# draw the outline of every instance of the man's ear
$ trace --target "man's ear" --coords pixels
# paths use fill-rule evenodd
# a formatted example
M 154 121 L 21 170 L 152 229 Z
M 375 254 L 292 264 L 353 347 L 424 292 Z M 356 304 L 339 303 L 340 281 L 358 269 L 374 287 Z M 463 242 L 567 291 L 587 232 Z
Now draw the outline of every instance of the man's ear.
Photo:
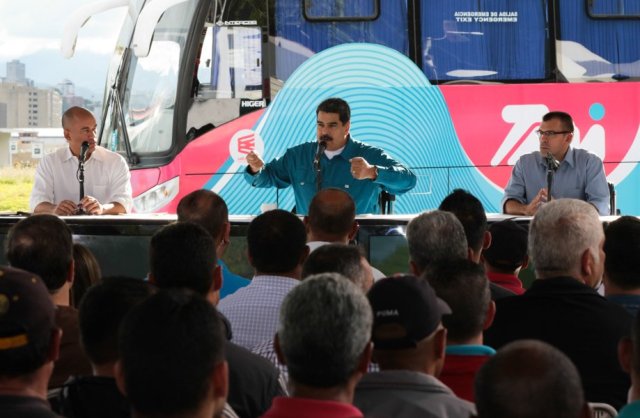
M 436 335 L 434 337 L 434 360 L 440 360 L 445 358 L 445 354 L 447 337 L 447 328 L 442 327 L 436 331 Z
M 421 270 L 416 263 L 416 262 L 410 259 L 409 262 L 409 266 L 411 274 L 417 277 L 419 277 L 420 276 L 422 272 Z
M 229 381 L 228 380 L 228 365 L 226 361 L 222 361 L 214 366 L 211 377 L 211 382 L 213 386 L 213 394 L 216 399 L 226 399 L 228 394 Z
M 279 335 L 276 333 L 274 337 L 273 346 L 274 344 L 274 350 L 276 354 L 279 363 L 283 365 L 286 365 L 286 360 L 282 351 L 279 340 Z
M 75 262 L 72 257 L 70 264 L 67 275 L 66 280 L 66 282 L 68 282 L 72 285 L 75 277 Z
M 49 361 L 55 362 L 58 360 L 60 351 L 60 345 L 63 332 L 60 328 L 55 328 L 52 332 L 49 348 L 48 355 L 47 357 Z
M 358 222 L 354 220 L 353 224 L 352 225 L 351 230 L 349 233 L 348 237 L 349 241 L 355 240 L 354 239 L 357 234 L 359 230 L 359 226 Z
M 483 236 L 483 240 L 482 249 L 484 250 L 488 249 L 491 245 L 492 241 L 492 236 L 490 231 L 485 231 Z
M 365 374 L 367 373 L 369 366 L 372 360 L 373 344 L 370 340 L 366 345 L 363 351 L 360 356 L 358 363 L 357 369 L 360 373 Z
M 522 263 L 521 268 L 523 270 L 525 270 L 529 265 L 529 257 L 530 256 L 526 255 L 525 256 Z
M 496 306 L 495 301 L 491 300 L 487 310 L 483 327 L 483 330 L 487 330 L 490 327 L 494 320 L 496 312 Z
M 124 371 L 122 365 L 121 360 L 118 360 L 115 365 L 114 368 L 114 375 L 116 382 L 116 384 L 121 394 L 126 397 L 127 396 L 125 380 Z
M 213 293 L 218 291 L 222 288 L 223 284 L 222 270 L 220 265 L 216 265 L 213 271 L 213 281 L 212 285 L 213 289 Z
M 633 367 L 633 344 L 631 338 L 625 335 L 618 343 L 617 352 L 618 356 L 618 360 L 621 367 L 625 372 L 631 374 Z

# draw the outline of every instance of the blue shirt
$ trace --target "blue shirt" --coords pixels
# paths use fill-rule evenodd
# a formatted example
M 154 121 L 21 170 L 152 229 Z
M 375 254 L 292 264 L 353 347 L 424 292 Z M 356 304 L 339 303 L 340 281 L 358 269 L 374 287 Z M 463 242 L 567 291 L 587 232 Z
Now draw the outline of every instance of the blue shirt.
M 221 266 L 223 279 L 222 286 L 220 293 L 220 297 L 221 299 L 233 293 L 240 288 L 246 286 L 250 283 L 250 280 L 246 278 L 236 274 L 232 272 L 224 262 L 220 259 L 216 262 Z
M 378 195 L 382 189 L 394 194 L 401 194 L 410 190 L 416 185 L 416 176 L 409 169 L 397 162 L 379 148 L 368 145 L 349 137 L 342 152 L 331 159 L 323 154 L 320 161 L 322 180 L 322 188 L 339 188 L 349 193 L 355 201 L 357 214 L 370 213 L 378 213 Z M 319 144 L 315 141 L 301 144 L 287 150 L 283 156 L 268 163 L 255 176 L 245 170 L 245 180 L 255 187 L 273 187 L 284 188 L 292 185 L 296 203 L 297 214 L 307 214 L 310 203 L 317 191 L 316 178 L 313 162 Z M 363 157 L 369 164 L 377 166 L 378 174 L 376 180 L 358 180 L 352 177 L 350 158 Z
M 630 403 L 625 406 L 619 411 L 618 418 L 635 418 L 640 416 L 640 401 L 637 401 Z
M 609 199 L 609 190 L 602 162 L 599 157 L 584 150 L 570 147 L 564 159 L 560 164 L 554 175 L 552 186 L 551 195 L 554 199 L 563 198 L 572 198 L 586 201 L 594 205 L 600 214 L 605 216 L 610 214 Z M 507 200 L 512 199 L 524 204 L 530 203 L 541 189 L 547 187 L 547 164 L 541 153 L 537 151 L 532 153 L 521 156 L 514 167 L 502 201 L 503 209 Z

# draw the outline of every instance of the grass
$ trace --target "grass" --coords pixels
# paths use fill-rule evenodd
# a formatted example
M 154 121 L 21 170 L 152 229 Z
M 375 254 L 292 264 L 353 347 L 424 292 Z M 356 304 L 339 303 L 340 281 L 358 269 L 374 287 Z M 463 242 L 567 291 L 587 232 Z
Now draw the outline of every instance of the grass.
M 4 167 L 0 169 L 0 212 L 8 212 L 13 213 L 19 211 L 29 211 L 29 200 L 32 188 L 35 171 L 35 168 L 24 168 Z

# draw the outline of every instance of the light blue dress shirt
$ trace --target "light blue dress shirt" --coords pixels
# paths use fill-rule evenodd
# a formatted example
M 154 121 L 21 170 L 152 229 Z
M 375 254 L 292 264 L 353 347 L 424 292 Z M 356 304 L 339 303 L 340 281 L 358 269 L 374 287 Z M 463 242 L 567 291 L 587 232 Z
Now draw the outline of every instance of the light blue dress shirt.
M 355 201 L 357 214 L 370 213 L 378 213 L 378 195 L 382 189 L 394 194 L 405 193 L 414 187 L 417 180 L 415 174 L 392 158 L 379 148 L 368 145 L 349 137 L 343 151 L 331 159 L 323 154 L 320 161 L 322 178 L 322 188 L 339 188 L 349 193 Z M 315 173 L 313 164 L 318 145 L 316 141 L 301 144 L 287 150 L 284 155 L 266 164 L 261 171 L 252 176 L 247 169 L 244 176 L 246 181 L 254 187 L 273 187 L 284 188 L 292 185 L 296 202 L 297 214 L 307 214 L 310 203 L 317 190 Z M 350 158 L 363 157 L 369 164 L 377 166 L 378 174 L 376 180 L 358 180 L 352 177 Z
M 610 214 L 609 190 L 602 162 L 596 155 L 581 149 L 575 149 L 570 147 L 565 157 L 554 174 L 551 193 L 552 198 L 573 198 L 589 202 L 596 207 L 600 215 L 606 216 Z M 507 185 L 502 202 L 503 211 L 506 201 L 512 199 L 524 204 L 530 203 L 541 189 L 547 187 L 547 163 L 539 151 L 521 156 L 514 167 L 511 177 Z

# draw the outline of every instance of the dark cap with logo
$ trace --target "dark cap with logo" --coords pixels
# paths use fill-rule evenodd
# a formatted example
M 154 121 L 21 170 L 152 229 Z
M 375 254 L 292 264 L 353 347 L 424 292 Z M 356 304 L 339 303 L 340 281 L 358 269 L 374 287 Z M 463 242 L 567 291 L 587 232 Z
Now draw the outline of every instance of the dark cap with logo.
M 492 236 L 492 241 L 490 247 L 483 251 L 483 255 L 487 262 L 496 267 L 508 269 L 515 269 L 521 266 L 527 253 L 528 230 L 511 220 L 505 220 L 503 221 L 494 223 L 490 225 L 489 230 Z
M 0 265 L 0 353 L 12 350 L 28 349 L 29 346 L 45 344 L 50 338 L 55 325 L 55 307 L 44 283 L 37 275 L 21 270 Z
M 451 313 L 451 309 L 444 301 L 437 297 L 435 292 L 426 280 L 407 275 L 405 276 L 385 278 L 375 283 L 367 295 L 372 307 L 374 319 L 372 334 L 372 339 L 375 349 L 398 349 L 415 348 L 420 341 L 429 336 L 438 328 L 443 315 Z

